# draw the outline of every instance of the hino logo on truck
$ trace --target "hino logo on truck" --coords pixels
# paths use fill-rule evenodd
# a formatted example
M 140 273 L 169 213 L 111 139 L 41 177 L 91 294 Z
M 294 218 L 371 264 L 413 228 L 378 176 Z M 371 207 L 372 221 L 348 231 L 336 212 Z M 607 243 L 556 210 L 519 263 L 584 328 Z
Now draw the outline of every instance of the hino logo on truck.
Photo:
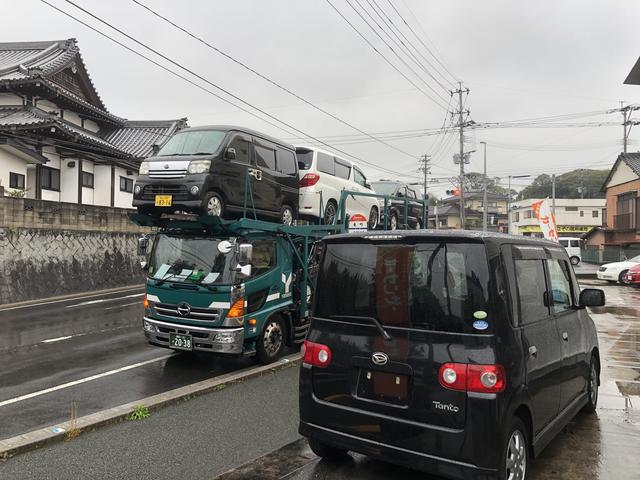
M 439 410 L 450 411 L 448 412 L 458 413 L 460 408 L 456 406 L 451 404 L 444 404 L 440 402 L 436 401 L 432 401 L 434 407 Z

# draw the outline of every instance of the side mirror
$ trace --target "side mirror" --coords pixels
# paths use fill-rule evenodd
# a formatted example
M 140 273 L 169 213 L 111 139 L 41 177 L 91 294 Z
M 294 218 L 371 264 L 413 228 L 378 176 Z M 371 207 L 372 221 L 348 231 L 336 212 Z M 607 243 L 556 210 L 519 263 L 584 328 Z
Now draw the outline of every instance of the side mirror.
M 148 247 L 148 238 L 145 234 L 145 236 L 139 237 L 138 240 L 138 255 L 141 256 L 146 256 Z
M 605 294 L 603 290 L 597 289 L 588 288 L 582 290 L 580 294 L 579 301 L 580 307 L 599 307 L 605 305 Z
M 232 251 L 233 245 L 230 241 L 226 240 L 224 240 L 219 242 L 217 248 L 219 252 L 225 255 L 226 255 Z
M 251 276 L 252 268 L 251 264 L 248 263 L 244 265 L 240 264 L 239 263 L 236 267 L 236 278 L 239 279 L 245 279 L 250 277 Z
M 153 144 L 152 147 L 152 151 L 153 155 L 157 155 L 159 153 L 160 149 L 160 145 L 156 144 Z
M 250 264 L 252 260 L 253 245 L 244 243 L 246 244 L 238 244 L 238 262 L 241 264 Z
M 227 148 L 225 154 L 225 158 L 228 160 L 235 160 L 236 158 L 236 152 L 235 148 L 230 148 Z

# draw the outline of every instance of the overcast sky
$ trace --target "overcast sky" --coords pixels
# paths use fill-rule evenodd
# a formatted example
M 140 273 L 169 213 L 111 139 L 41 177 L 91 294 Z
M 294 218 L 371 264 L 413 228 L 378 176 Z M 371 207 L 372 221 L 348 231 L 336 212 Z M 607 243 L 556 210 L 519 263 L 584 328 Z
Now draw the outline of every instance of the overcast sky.
M 487 0 L 479 1 L 391 0 L 404 19 L 454 77 L 471 90 L 466 102 L 472 120 L 480 124 L 577 113 L 605 111 L 619 107 L 619 100 L 635 103 L 640 95 L 640 87 L 621 84 L 640 54 L 635 26 L 640 18 L 640 2 L 626 1 L 564 0 L 544 1 Z M 416 77 L 363 22 L 345 0 L 330 0 L 376 48 L 428 95 L 437 98 L 423 80 L 442 97 L 440 107 L 392 68 L 323 0 L 191 0 L 185 1 L 139 0 L 225 52 L 342 119 L 369 133 L 441 128 L 445 118 L 452 78 L 405 26 L 386 0 L 348 0 L 358 9 L 358 2 L 382 25 L 373 8 L 379 6 L 419 51 L 413 51 L 424 67 L 442 86 L 411 60 L 403 57 L 423 81 Z M 37 0 L 4 0 L 1 42 L 76 38 L 95 86 L 110 112 L 131 119 L 163 119 L 188 117 L 190 125 L 235 124 L 251 127 L 297 144 L 307 143 L 230 105 L 143 60 Z M 323 114 L 273 86 L 157 18 L 130 0 L 73 1 L 227 90 L 314 137 L 358 135 L 356 131 Z M 622 125 L 572 128 L 510 128 L 470 130 L 465 148 L 476 151 L 467 170 L 482 170 L 481 140 L 488 143 L 488 174 L 503 177 L 521 174 L 559 173 L 576 168 L 609 168 L 621 149 Z M 394 172 L 405 180 L 417 175 L 417 155 L 434 152 L 432 175 L 442 180 L 431 186 L 437 194 L 451 186 L 446 179 L 456 173 L 451 157 L 458 141 L 450 135 L 409 138 L 390 142 L 409 156 L 376 142 L 336 145 L 354 137 L 332 137 L 326 143 Z M 47 0 L 139 50 L 143 50 L 62 0 Z M 622 122 L 620 112 L 575 118 L 571 122 Z M 363 164 L 370 181 L 392 174 Z M 528 180 L 513 181 L 519 189 Z M 428 66 L 421 55 L 431 60 Z

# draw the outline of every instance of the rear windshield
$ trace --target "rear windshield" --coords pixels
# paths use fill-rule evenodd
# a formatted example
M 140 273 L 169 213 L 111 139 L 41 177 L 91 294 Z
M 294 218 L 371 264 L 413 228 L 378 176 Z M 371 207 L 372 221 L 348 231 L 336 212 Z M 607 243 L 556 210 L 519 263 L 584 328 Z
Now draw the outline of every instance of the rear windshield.
M 328 318 L 344 315 L 374 317 L 384 325 L 399 327 L 461 333 L 486 333 L 478 331 L 489 329 L 492 322 L 489 301 L 489 276 L 484 244 L 462 243 L 446 242 L 413 243 L 327 243 L 319 272 L 314 316 Z M 338 318 L 339 320 L 361 322 L 355 319 Z
M 304 149 L 297 149 L 296 152 L 299 170 L 308 170 L 311 168 L 313 159 L 313 151 L 308 150 Z

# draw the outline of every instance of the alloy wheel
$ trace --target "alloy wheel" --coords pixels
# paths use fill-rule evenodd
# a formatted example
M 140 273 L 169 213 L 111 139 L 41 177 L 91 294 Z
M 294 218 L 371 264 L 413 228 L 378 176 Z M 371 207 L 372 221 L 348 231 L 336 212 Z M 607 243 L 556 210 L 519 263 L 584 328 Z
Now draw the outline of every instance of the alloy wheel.
M 507 445 L 506 460 L 506 476 L 507 480 L 524 480 L 526 473 L 526 444 L 524 435 L 518 430 L 514 430 Z
M 207 205 L 207 214 L 211 216 L 220 216 L 222 212 L 222 204 L 219 198 L 215 196 L 213 196 L 208 200 Z
M 390 229 L 392 230 L 396 230 L 398 226 L 398 220 L 396 215 L 394 214 L 392 214 L 390 218 Z
M 281 348 L 284 336 L 279 322 L 273 321 L 267 325 L 264 332 L 264 340 L 263 338 L 264 349 L 267 354 L 271 356 L 276 354 Z
M 597 369 L 595 364 L 596 363 L 592 361 L 590 372 L 589 385 L 589 393 L 591 404 L 595 406 L 597 404 L 598 396 L 598 378 Z
M 378 210 L 374 207 L 372 207 L 370 213 L 368 225 L 369 230 L 375 230 L 378 224 Z
M 288 207 L 284 207 L 281 220 L 283 224 L 288 225 L 292 225 L 293 221 L 293 214 L 292 210 Z
M 324 223 L 328 225 L 333 224 L 336 214 L 336 208 L 332 202 L 328 203 L 325 209 L 324 216 Z

